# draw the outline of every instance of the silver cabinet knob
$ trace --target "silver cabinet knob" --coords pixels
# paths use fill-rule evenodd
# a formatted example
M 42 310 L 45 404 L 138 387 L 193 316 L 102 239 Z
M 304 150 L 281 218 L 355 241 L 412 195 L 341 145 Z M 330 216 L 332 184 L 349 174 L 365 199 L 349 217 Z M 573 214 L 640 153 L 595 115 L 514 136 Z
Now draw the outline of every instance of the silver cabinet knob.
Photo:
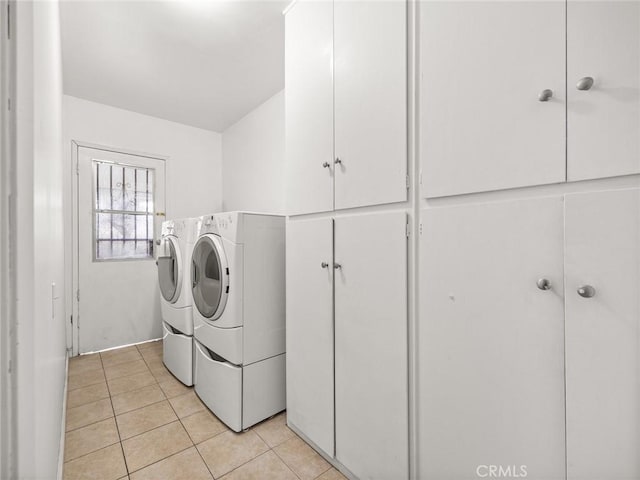
M 550 290 L 551 288 L 551 283 L 548 279 L 544 278 L 540 278 L 536 283 L 537 287 L 541 290 Z
M 342 160 L 338 157 L 337 157 L 334 162 L 334 164 L 338 165 L 342 164 Z
M 590 285 L 585 285 L 578 287 L 577 292 L 581 297 L 586 298 L 590 298 L 594 296 L 596 292 L 594 287 Z
M 326 262 L 322 262 L 321 264 L 321 268 L 328 268 L 329 266 L 330 265 Z
M 576 87 L 577 89 L 582 91 L 586 91 L 591 89 L 594 83 L 594 79 L 591 77 L 583 77 L 577 82 Z
M 334 269 L 340 269 L 342 268 L 341 264 L 337 263 L 334 263 Z
M 323 168 L 328 168 L 330 167 L 330 163 L 329 162 L 325 162 L 322 164 Z
M 540 93 L 538 98 L 540 102 L 545 102 L 549 101 L 552 97 L 553 95 L 553 91 L 549 89 L 545 89 Z
M 161 245 L 161 240 L 159 239 L 158 238 L 155 242 L 157 246 Z

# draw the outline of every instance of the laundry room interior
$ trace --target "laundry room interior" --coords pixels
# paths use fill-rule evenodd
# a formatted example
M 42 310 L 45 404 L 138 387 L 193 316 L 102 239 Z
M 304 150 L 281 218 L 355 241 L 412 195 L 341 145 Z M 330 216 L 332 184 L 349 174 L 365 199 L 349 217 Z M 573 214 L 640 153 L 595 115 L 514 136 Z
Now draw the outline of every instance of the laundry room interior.
M 0 0 L 0 212 L 0 479 L 463 480 L 490 478 L 546 480 L 640 480 L 640 0 Z

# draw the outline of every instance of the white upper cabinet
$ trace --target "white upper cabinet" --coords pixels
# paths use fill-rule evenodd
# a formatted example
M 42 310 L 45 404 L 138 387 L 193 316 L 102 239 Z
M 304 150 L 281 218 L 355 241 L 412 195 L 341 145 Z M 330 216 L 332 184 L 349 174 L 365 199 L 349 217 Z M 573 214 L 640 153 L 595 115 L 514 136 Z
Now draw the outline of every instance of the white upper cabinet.
M 420 262 L 420 305 L 418 363 L 418 478 L 425 480 L 456 480 L 489 477 L 487 464 L 511 468 L 510 478 L 530 477 L 534 479 L 565 480 L 564 326 L 563 271 L 563 208 L 562 197 L 523 200 L 492 204 L 434 208 L 423 211 Z
M 407 197 L 407 22 L 406 3 L 402 1 L 353 1 L 335 0 L 335 37 L 335 154 L 338 162 L 335 171 L 335 205 L 337 209 L 405 201 Z
M 408 479 L 408 446 L 407 259 L 406 215 L 403 211 L 342 217 L 335 219 L 335 296 L 335 368 L 336 458 L 359 479 Z
M 421 77 L 420 136 L 423 177 L 427 197 L 434 197 L 560 182 L 565 181 L 565 1 L 485 1 L 471 2 L 427 0 L 421 3 L 420 46 Z
M 301 0 L 286 14 L 285 61 L 285 95 L 287 186 L 287 213 L 294 214 L 333 210 L 333 78 L 332 74 L 333 58 L 333 6 L 331 2 Z
M 640 189 L 614 191 L 568 195 L 565 202 L 566 248 L 566 340 L 567 454 L 568 480 L 601 479 L 640 479 Z
M 405 1 L 326 1 L 300 0 L 287 12 L 285 51 L 286 153 L 288 169 L 287 188 L 288 213 L 293 215 L 406 201 L 407 197 L 407 9 Z
M 318 220 L 290 221 L 287 225 L 286 273 L 287 408 L 288 421 L 328 455 L 334 456 L 334 379 L 333 280 L 333 230 L 331 218 Z
M 616 1 L 579 1 L 569 0 L 567 5 L 568 35 L 568 180 L 580 180 L 636 173 L 640 172 L 640 0 Z

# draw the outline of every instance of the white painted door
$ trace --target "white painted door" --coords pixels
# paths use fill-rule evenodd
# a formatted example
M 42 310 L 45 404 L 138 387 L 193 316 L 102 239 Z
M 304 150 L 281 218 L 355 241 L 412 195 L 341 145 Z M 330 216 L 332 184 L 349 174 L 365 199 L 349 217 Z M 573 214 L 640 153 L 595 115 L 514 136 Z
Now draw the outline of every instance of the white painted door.
M 560 0 L 543 1 L 427 1 L 421 3 L 421 32 L 420 51 L 421 73 L 420 136 L 423 180 L 427 197 L 434 197 L 552 183 L 565 181 L 565 67 L 565 2 Z M 538 99 L 547 88 L 553 94 L 546 102 Z
M 405 212 L 391 212 L 343 217 L 335 219 L 335 299 L 335 366 L 336 458 L 357 477 L 363 479 L 408 479 L 408 387 L 407 352 L 407 220 Z
M 404 201 L 407 197 L 407 34 L 406 1 L 366 1 L 336 0 L 334 4 L 335 96 L 335 154 L 339 161 L 335 169 L 335 205 L 337 209 Z
M 640 478 L 640 189 L 566 195 L 566 283 L 567 443 L 568 480 L 623 480 Z M 593 287 L 592 297 L 586 298 L 578 292 L 587 285 Z
M 418 378 L 418 445 L 419 478 L 427 480 L 456 480 L 488 477 L 492 466 L 512 469 L 509 478 L 523 478 L 523 468 L 530 479 L 565 480 L 564 383 L 563 211 L 562 197 L 521 200 L 502 203 L 435 208 L 422 211 L 423 233 L 420 242 L 420 301 Z M 543 291 L 537 285 L 539 279 L 547 279 L 551 288 Z
M 606 0 L 586 1 L 569 0 L 567 4 L 568 52 L 568 180 L 579 180 L 636 173 L 640 172 L 640 0 Z M 588 78 L 594 81 L 589 88 Z
M 158 213 L 164 212 L 165 161 L 157 159 L 81 147 L 78 151 L 77 202 L 77 284 L 79 292 L 77 306 L 78 354 L 161 337 L 162 333 L 155 255 L 155 239 L 160 238 L 160 226 L 163 219 Z
M 286 157 L 288 166 L 287 195 L 288 214 L 296 214 L 329 211 L 333 209 L 334 158 L 333 151 L 333 2 L 301 0 L 286 14 L 285 55 L 285 86 Z
M 289 422 L 329 456 L 334 456 L 334 337 L 333 314 L 333 228 L 331 219 L 289 221 L 287 225 L 286 272 L 286 296 L 287 406 L 287 417 Z

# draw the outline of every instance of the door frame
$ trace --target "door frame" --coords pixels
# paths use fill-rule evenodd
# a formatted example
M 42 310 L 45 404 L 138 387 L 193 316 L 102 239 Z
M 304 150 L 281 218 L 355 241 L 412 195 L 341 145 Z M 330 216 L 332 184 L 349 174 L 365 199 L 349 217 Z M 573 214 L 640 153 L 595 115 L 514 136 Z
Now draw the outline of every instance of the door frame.
M 79 299 L 78 295 L 79 289 L 79 209 L 79 148 L 85 148 L 105 151 L 110 153 L 130 155 L 158 160 L 164 162 L 164 183 L 161 187 L 165 194 L 165 215 L 168 207 L 166 183 L 167 165 L 170 157 L 162 155 L 141 152 L 129 149 L 111 147 L 84 141 L 71 140 L 71 182 L 72 188 L 71 199 L 71 220 L 72 230 L 71 235 L 72 243 L 69 267 L 71 271 L 71 289 L 67 289 L 72 307 L 70 321 L 67 325 L 67 339 L 70 356 L 75 356 L 79 355 L 79 313 Z

